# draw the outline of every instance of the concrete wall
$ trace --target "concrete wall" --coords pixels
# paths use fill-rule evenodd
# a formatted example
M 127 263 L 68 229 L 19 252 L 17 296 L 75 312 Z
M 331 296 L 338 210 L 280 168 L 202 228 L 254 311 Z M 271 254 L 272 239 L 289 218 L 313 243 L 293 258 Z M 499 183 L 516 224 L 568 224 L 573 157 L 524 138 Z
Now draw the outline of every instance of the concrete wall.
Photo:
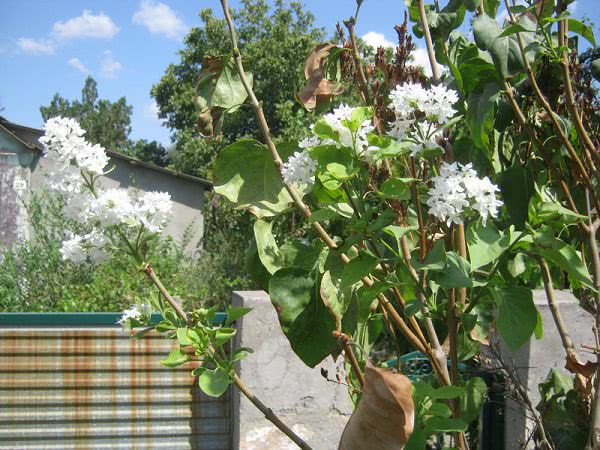
M 0 132 L 0 250 L 28 237 L 27 214 L 26 206 L 29 201 L 29 192 L 31 171 L 29 165 L 33 159 L 33 152 L 27 150 L 25 146 L 17 141 L 6 136 Z
M 293 352 L 279 325 L 276 313 L 267 294 L 262 291 L 234 292 L 232 301 L 233 305 L 253 308 L 239 323 L 235 347 L 251 347 L 255 352 L 239 364 L 240 376 L 253 392 L 264 402 L 289 426 L 300 435 L 316 450 L 331 450 L 337 448 L 342 431 L 352 411 L 352 406 L 345 386 L 327 381 L 320 373 L 322 368 L 327 370 L 330 378 L 335 378 L 336 370 L 343 370 L 343 362 L 341 357 L 335 362 L 330 358 L 313 369 L 306 367 Z M 234 450 L 297 449 L 295 445 L 266 419 L 236 388 L 233 393 L 234 423 Z
M 545 380 L 551 369 L 556 369 L 567 375 L 572 376 L 569 372 L 564 369 L 566 355 L 549 309 L 544 291 L 534 291 L 534 301 L 543 321 L 544 333 L 542 339 L 538 340 L 532 337 L 530 341 L 513 354 L 503 350 L 506 359 L 512 358 L 514 365 L 523 384 L 527 389 L 534 408 L 540 400 L 538 385 Z M 594 346 L 595 342 L 593 331 L 593 318 L 579 306 L 578 301 L 570 292 L 558 291 L 556 297 L 556 301 L 560 308 L 563 319 L 576 348 L 580 350 L 582 344 Z M 527 419 L 519 404 L 509 399 L 506 406 L 505 417 L 505 440 L 507 449 L 522 449 L 522 444 L 533 428 L 531 421 Z

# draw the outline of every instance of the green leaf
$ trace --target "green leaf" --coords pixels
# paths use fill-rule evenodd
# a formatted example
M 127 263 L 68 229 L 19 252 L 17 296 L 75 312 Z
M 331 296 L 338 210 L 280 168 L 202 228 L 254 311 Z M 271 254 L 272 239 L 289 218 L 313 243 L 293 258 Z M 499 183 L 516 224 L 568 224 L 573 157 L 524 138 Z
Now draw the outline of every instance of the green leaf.
M 235 336 L 236 332 L 236 330 L 232 328 L 227 328 L 223 327 L 216 330 L 215 337 L 215 342 L 217 346 L 221 346 L 227 342 Z
M 383 195 L 387 198 L 391 198 L 399 200 L 406 200 L 410 199 L 410 188 L 409 183 L 414 180 L 409 178 L 388 178 L 382 185 L 380 190 Z
M 600 58 L 598 58 L 591 62 L 591 72 L 593 76 L 596 81 L 600 81 Z
M 284 267 L 299 267 L 308 270 L 312 270 L 317 263 L 324 245 L 319 241 L 314 242 L 313 245 L 309 245 L 298 239 L 285 242 L 280 248 L 280 253 L 282 257 Z
M 340 279 L 334 276 L 331 271 L 327 270 L 322 277 L 320 287 L 320 295 L 323 302 L 334 318 L 336 323 L 336 329 L 341 332 L 342 319 L 347 310 L 352 299 L 352 290 L 343 288 L 341 285 Z
M 173 368 L 183 364 L 190 361 L 190 356 L 181 349 L 177 348 L 172 350 L 166 359 L 161 360 L 161 364 L 165 365 L 165 366 Z
M 200 376 L 198 382 L 199 382 L 199 386 L 204 393 L 212 397 L 219 397 L 225 393 L 231 381 L 227 372 L 222 367 L 216 367 L 218 368 L 205 370 Z
M 264 145 L 257 141 L 249 139 L 242 139 L 224 148 L 218 155 L 215 162 L 213 179 L 215 192 L 222 195 L 235 204 L 236 208 L 247 209 L 256 216 L 260 218 L 274 216 L 287 209 L 292 200 L 287 191 L 282 184 L 280 174 L 273 164 L 269 151 Z M 281 158 L 285 161 L 297 148 L 291 145 L 279 144 L 278 148 Z M 302 187 L 299 192 L 303 194 L 308 188 Z
M 468 227 L 466 235 L 468 246 L 471 268 L 476 269 L 484 266 L 495 260 L 503 254 L 510 247 L 510 236 L 501 232 L 490 222 L 485 226 L 480 222 Z
M 338 143 L 340 138 L 339 135 L 339 131 L 335 130 L 329 125 L 325 119 L 320 119 L 314 124 L 313 131 L 316 136 L 322 139 L 332 139 Z
M 231 362 L 236 362 L 246 358 L 249 354 L 254 352 L 253 349 L 247 347 L 243 347 L 236 350 L 235 351 L 232 356 Z
M 438 402 L 434 402 L 429 409 L 428 408 L 426 414 L 441 417 L 451 417 L 452 413 L 450 409 L 446 404 Z
M 358 256 L 345 265 L 341 280 L 341 287 L 344 288 L 348 287 L 362 280 L 362 278 L 369 274 L 378 264 L 378 259 L 368 253 L 360 252 Z
M 499 184 L 503 200 L 510 216 L 513 224 L 522 229 L 527 219 L 528 204 L 534 193 L 534 183 L 530 172 L 525 168 L 516 164 L 501 174 L 500 180 Z
M 442 432 L 462 432 L 467 430 L 468 424 L 460 419 L 437 417 L 433 417 L 427 421 L 425 433 L 428 434 L 436 434 Z
M 561 228 L 567 224 L 574 224 L 586 219 L 588 217 L 576 213 L 573 211 L 560 205 L 557 201 L 544 201 L 537 196 L 534 196 L 531 200 L 528 210 L 528 218 L 531 225 L 547 224 L 554 221 Z
M 251 240 L 245 254 L 244 264 L 247 271 L 253 281 L 263 290 L 268 291 L 268 285 L 271 275 L 264 266 L 259 256 L 257 246 L 255 240 Z
M 497 313 L 496 324 L 499 332 L 506 344 L 509 350 L 513 352 L 519 349 L 528 340 L 535 330 L 537 323 L 537 310 L 534 304 L 531 290 L 527 288 L 518 286 L 502 288 L 492 290 L 493 295 L 497 306 Z
M 494 82 L 485 84 L 481 91 L 475 91 L 470 94 L 467 101 L 468 106 L 466 117 L 466 124 L 470 131 L 474 143 L 478 148 L 486 149 L 489 144 L 489 135 L 494 125 L 496 102 L 500 95 L 501 90 L 499 85 Z
M 235 307 L 229 306 L 226 311 L 227 316 L 224 325 L 227 326 L 239 319 L 251 311 L 252 311 L 252 308 L 242 307 Z
M 594 290 L 594 285 L 590 275 L 586 266 L 581 259 L 578 253 L 570 246 L 561 240 L 549 235 L 542 233 L 537 233 L 534 237 L 535 246 L 533 251 L 545 258 L 548 262 L 557 266 L 584 285 Z
M 507 79 L 523 71 L 524 66 L 516 35 L 501 37 L 502 31 L 495 19 L 485 14 L 480 14 L 473 21 L 473 31 L 476 44 L 480 49 L 488 51 L 492 57 L 495 67 L 502 79 Z M 528 61 L 532 62 L 537 50 L 535 43 L 535 34 L 531 33 L 525 33 L 520 35 L 524 42 L 525 52 Z M 527 29 L 535 29 L 535 24 L 526 16 L 520 16 L 518 20 L 520 25 Z
M 308 219 L 308 223 L 313 223 L 317 221 L 334 220 L 339 219 L 343 217 L 339 213 L 332 209 L 328 208 L 320 209 L 312 211 L 311 215 Z
M 336 179 L 341 181 L 345 181 L 349 179 L 353 176 L 353 173 L 348 171 L 348 169 L 345 165 L 335 162 L 333 163 L 329 163 L 326 167 L 328 172 Z
M 484 380 L 479 377 L 475 377 L 468 380 L 465 387 L 466 392 L 464 396 L 461 397 L 460 404 L 461 418 L 469 423 L 477 418 L 481 409 L 486 402 L 488 389 Z
M 453 399 L 459 397 L 464 394 L 465 390 L 463 387 L 448 385 L 450 386 L 443 386 L 434 390 L 429 393 L 429 397 L 434 400 L 442 400 Z
M 337 348 L 337 343 L 331 334 L 335 329 L 335 320 L 327 310 L 319 295 L 319 281 L 316 272 L 293 267 L 281 269 L 274 274 L 271 279 L 269 289 L 270 298 L 277 312 L 282 330 L 288 339 L 294 351 L 304 363 L 310 367 L 314 367 Z
M 524 32 L 531 32 L 535 33 L 535 29 L 533 30 L 528 29 L 518 23 L 517 23 L 509 25 L 507 28 L 506 27 L 503 31 L 498 37 L 504 37 L 509 36 L 513 34 Z
M 193 345 L 193 344 L 192 340 L 188 337 L 188 329 L 186 328 L 178 328 L 176 334 L 177 334 L 177 338 L 181 346 L 188 346 Z
M 401 245 L 401 241 L 402 237 L 411 231 L 417 230 L 419 228 L 416 226 L 407 226 L 389 225 L 383 229 L 384 232 L 392 236 L 396 239 L 397 248 L 400 253 Z
M 284 266 L 284 263 L 278 246 L 272 233 L 273 222 L 269 222 L 259 219 L 254 222 L 254 233 L 259 257 L 262 263 L 269 273 L 272 274 Z
M 226 109 L 234 110 L 244 103 L 247 97 L 247 93 L 242 83 L 231 56 L 226 56 L 222 57 L 208 57 L 204 59 L 201 70 L 197 87 L 197 92 L 203 104 L 206 108 L 219 107 Z M 251 86 L 253 78 L 251 73 L 247 73 L 248 80 Z
M 430 252 L 426 255 L 425 259 L 422 264 L 415 258 L 412 259 L 412 263 L 413 267 L 417 270 L 422 270 L 441 271 L 446 267 L 447 259 L 445 248 L 445 243 L 443 239 L 440 239 L 435 242 Z
M 352 132 L 356 132 L 365 121 L 370 121 L 372 118 L 374 113 L 373 108 L 369 107 L 357 107 L 352 110 L 351 116 L 349 120 L 342 120 L 342 124 L 352 131 Z
M 373 233 L 380 230 L 393 223 L 396 219 L 396 213 L 392 208 L 386 209 L 378 215 L 376 219 L 367 225 L 367 233 Z
M 569 32 L 573 32 L 585 38 L 592 46 L 596 47 L 596 42 L 592 28 L 580 21 L 573 18 L 567 18 Z M 545 18 L 543 22 L 557 22 L 564 19 L 560 17 L 554 17 L 550 18 Z
M 537 314 L 537 321 L 536 326 L 534 330 L 534 334 L 537 340 L 539 340 L 543 338 L 543 321 L 540 313 L 538 309 Z
M 440 287 L 448 289 L 449 288 L 472 287 L 473 283 L 470 276 L 471 268 L 468 261 L 454 252 L 446 252 L 447 263 L 446 267 L 441 273 L 440 277 L 436 280 Z
M 247 93 L 242 83 L 239 75 L 233 64 L 233 60 L 231 58 L 225 65 L 217 81 L 209 103 L 213 106 L 219 106 L 227 109 L 237 107 L 243 103 L 247 97 Z M 247 73 L 248 83 L 252 86 L 253 78 L 251 73 Z
M 515 256 L 507 261 L 507 269 L 511 275 L 515 278 L 524 273 L 527 267 L 526 262 L 527 258 L 524 253 L 517 253 Z

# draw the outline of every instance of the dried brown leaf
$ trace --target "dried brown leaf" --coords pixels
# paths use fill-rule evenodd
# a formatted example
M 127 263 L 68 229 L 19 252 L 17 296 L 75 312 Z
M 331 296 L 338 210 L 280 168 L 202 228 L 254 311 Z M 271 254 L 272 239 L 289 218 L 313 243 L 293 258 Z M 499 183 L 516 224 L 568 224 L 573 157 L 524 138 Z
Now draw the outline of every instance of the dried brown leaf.
M 583 363 L 579 361 L 575 353 L 571 353 L 567 356 L 565 368 L 575 375 L 574 387 L 578 391 L 582 398 L 587 399 L 591 398 L 593 387 L 593 377 L 597 370 L 598 364 L 590 361 Z
M 297 97 L 307 110 L 312 110 L 319 104 L 329 100 L 332 96 L 341 94 L 344 88 L 342 84 L 334 80 L 329 80 L 325 79 L 325 64 L 330 51 L 336 46 L 330 43 L 316 45 L 308 57 L 305 64 L 305 76 L 307 83 L 302 91 L 297 94 Z
M 412 433 L 414 424 L 414 405 L 412 397 L 412 383 L 406 376 L 384 369 L 374 367 L 368 362 L 365 371 L 365 381 L 361 400 L 346 426 L 340 441 L 339 450 L 399 450 L 403 448 Z

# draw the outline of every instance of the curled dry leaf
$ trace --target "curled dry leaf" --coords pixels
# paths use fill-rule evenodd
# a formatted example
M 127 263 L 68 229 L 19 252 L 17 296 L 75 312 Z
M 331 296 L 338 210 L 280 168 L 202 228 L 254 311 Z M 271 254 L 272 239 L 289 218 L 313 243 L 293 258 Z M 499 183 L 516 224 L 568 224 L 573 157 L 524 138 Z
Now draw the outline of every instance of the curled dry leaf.
M 592 393 L 593 383 L 593 377 L 596 372 L 597 364 L 590 361 L 582 364 L 574 353 L 571 353 L 567 356 L 565 368 L 575 375 L 575 380 L 574 384 L 575 388 L 583 398 L 590 398 Z
M 405 376 L 385 369 L 377 368 L 367 362 L 365 373 L 365 382 L 360 402 L 347 424 L 342 435 L 338 450 L 399 450 L 404 447 L 413 431 L 414 423 L 414 405 L 412 397 L 412 382 Z
M 313 50 L 307 59 L 305 65 L 305 77 L 307 82 L 303 90 L 297 94 L 298 99 L 308 111 L 314 110 L 317 104 L 327 101 L 333 96 L 343 93 L 343 85 L 337 81 L 333 80 L 329 80 L 325 78 L 325 68 L 329 54 L 336 46 L 330 43 L 318 44 Z

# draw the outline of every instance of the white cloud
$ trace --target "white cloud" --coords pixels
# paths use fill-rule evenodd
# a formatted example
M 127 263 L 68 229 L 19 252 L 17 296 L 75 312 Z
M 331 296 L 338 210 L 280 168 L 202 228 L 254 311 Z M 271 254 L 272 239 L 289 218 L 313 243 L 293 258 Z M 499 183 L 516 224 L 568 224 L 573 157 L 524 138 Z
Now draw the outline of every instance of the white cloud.
M 395 47 L 394 43 L 385 39 L 385 37 L 383 33 L 373 31 L 369 31 L 361 38 L 365 43 L 375 48 L 375 49 L 379 47 L 390 48 Z
M 75 57 L 68 60 L 68 64 L 84 74 L 89 73 L 89 69 L 79 60 L 80 59 Z
M 122 69 L 122 64 L 118 61 L 113 58 L 112 51 L 105 51 L 101 60 L 100 71 L 101 75 L 106 78 L 116 78 L 117 73 Z
M 142 0 L 138 9 L 133 16 L 133 23 L 145 26 L 152 34 L 162 34 L 171 39 L 178 39 L 186 32 L 187 27 L 178 15 L 168 5 L 152 0 Z
M 113 37 L 118 33 L 119 29 L 115 24 L 110 17 L 102 13 L 95 15 L 90 10 L 84 10 L 82 15 L 70 19 L 64 22 L 56 22 L 53 26 L 53 32 L 59 39 L 94 38 L 109 39 Z
M 411 52 L 411 62 L 407 65 L 422 67 L 426 76 L 431 77 L 432 75 L 431 65 L 429 59 L 426 49 L 417 47 Z M 440 75 L 447 72 L 446 68 L 438 63 L 438 67 L 440 72 Z
M 154 121 L 160 122 L 160 120 L 158 116 L 159 112 L 159 109 L 157 104 L 155 100 L 153 99 L 144 107 L 143 112 L 144 119 L 145 118 Z
M 22 52 L 31 54 L 40 55 L 53 55 L 55 52 L 55 45 L 52 41 L 48 40 L 28 38 L 23 37 L 18 39 L 17 44 L 18 47 Z

